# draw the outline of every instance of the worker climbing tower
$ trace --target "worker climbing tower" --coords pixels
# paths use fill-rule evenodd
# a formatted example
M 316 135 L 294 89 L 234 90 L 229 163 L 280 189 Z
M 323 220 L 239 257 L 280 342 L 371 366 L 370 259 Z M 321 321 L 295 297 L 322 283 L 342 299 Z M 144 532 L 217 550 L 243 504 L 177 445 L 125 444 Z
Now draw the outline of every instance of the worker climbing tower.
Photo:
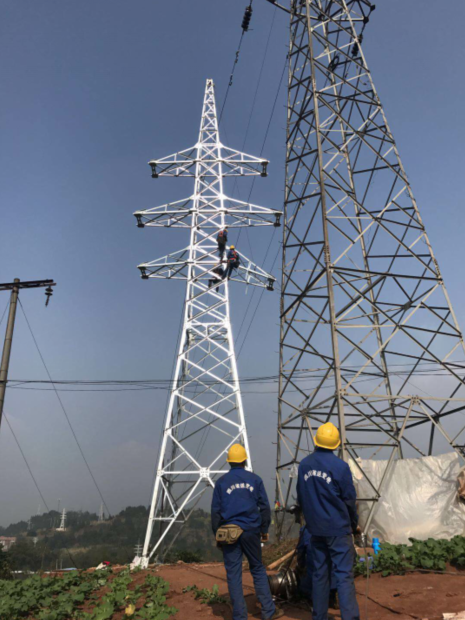
M 141 565 L 146 566 L 152 556 L 162 557 L 167 550 L 168 533 L 172 542 L 206 490 L 214 486 L 215 479 L 226 471 L 226 454 L 231 444 L 240 443 L 249 449 L 229 312 L 229 286 L 232 281 L 272 290 L 275 279 L 253 263 L 239 251 L 240 262 L 227 279 L 225 262 L 221 263 L 218 249 L 217 236 L 227 225 L 232 242 L 232 229 L 252 226 L 279 225 L 281 212 L 229 198 L 223 194 L 223 177 L 266 175 L 267 161 L 227 148 L 220 142 L 213 81 L 207 80 L 198 142 L 191 148 L 165 158 L 151 161 L 152 176 L 195 177 L 194 193 L 189 198 L 151 209 L 134 213 L 139 226 L 185 228 L 190 231 L 190 244 L 184 249 L 157 260 L 139 265 L 143 279 L 160 278 L 187 281 L 187 286 L 179 349 L 165 423 Z
M 294 499 L 297 464 L 312 450 L 315 427 L 332 420 L 341 430 L 341 456 L 351 463 L 370 491 L 358 501 L 368 502 L 368 526 L 395 458 L 425 456 L 451 449 L 464 456 L 464 342 L 450 300 L 362 49 L 362 40 L 374 6 L 367 0 L 291 0 L 290 7 L 289 83 L 281 311 L 280 367 L 276 504 L 278 535 L 282 533 L 284 510 Z M 385 459 L 387 465 L 381 480 L 372 481 L 366 471 L 369 458 Z

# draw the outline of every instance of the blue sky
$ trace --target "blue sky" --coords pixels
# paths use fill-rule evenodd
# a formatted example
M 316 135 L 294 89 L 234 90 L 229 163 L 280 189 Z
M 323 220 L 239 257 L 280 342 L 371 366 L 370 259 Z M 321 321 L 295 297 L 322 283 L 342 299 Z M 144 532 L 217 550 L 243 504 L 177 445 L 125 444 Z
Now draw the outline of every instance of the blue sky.
M 0 104 L 1 280 L 54 278 L 58 284 L 50 306 L 45 310 L 42 291 L 23 292 L 21 299 L 53 379 L 133 379 L 170 378 L 184 293 L 182 282 L 140 281 L 135 265 L 186 246 L 186 231 L 138 230 L 131 212 L 185 197 L 193 190 L 191 180 L 151 179 L 147 161 L 190 146 L 196 141 L 206 78 L 215 80 L 218 105 L 222 104 L 241 30 L 245 0 L 175 0 L 171 2 L 107 0 L 72 2 L 68 0 L 44 0 L 39 3 L 3 2 L 0 36 L 2 98 Z M 465 218 L 462 197 L 464 125 L 461 114 L 464 91 L 462 30 L 465 6 L 455 0 L 452 20 L 438 19 L 436 1 L 379 2 L 365 35 L 364 50 L 412 185 L 461 326 L 465 325 L 462 257 Z M 112 513 L 129 504 L 148 503 L 166 399 L 165 391 L 62 393 L 62 399 Z M 53 391 L 8 390 L 5 409 L 50 507 L 56 507 L 58 498 L 69 509 L 99 510 L 100 500 L 75 445 Z M 247 153 L 260 154 L 284 62 L 288 33 L 287 18 L 263 0 L 255 0 L 251 29 L 246 35 L 221 126 L 223 143 L 242 150 L 268 36 L 269 43 L 245 146 Z M 40 501 L 8 428 L 4 423 L 0 435 L 0 524 L 30 516 Z M 276 374 L 278 367 L 278 294 L 265 293 L 239 358 L 241 376 Z M 271 392 L 244 394 L 253 459 L 271 492 L 275 454 L 276 394 Z M 251 201 L 263 205 L 282 209 L 286 109 L 283 83 L 263 155 L 271 160 L 268 179 L 256 179 Z M 19 310 L 10 375 L 14 379 L 46 379 L 46 374 Z M 232 287 L 233 328 L 236 338 L 252 292 L 238 285 Z M 258 229 L 249 233 L 254 258 L 260 265 L 274 230 Z M 277 232 L 264 267 L 269 270 L 279 249 Z M 234 197 L 248 196 L 248 181 L 238 181 Z M 246 255 L 251 253 L 245 236 L 240 241 Z M 261 392 L 262 386 L 246 387 L 246 391 Z M 279 278 L 279 257 L 273 273 Z M 0 314 L 8 300 L 4 292 Z M 245 329 L 235 345 L 240 349 Z

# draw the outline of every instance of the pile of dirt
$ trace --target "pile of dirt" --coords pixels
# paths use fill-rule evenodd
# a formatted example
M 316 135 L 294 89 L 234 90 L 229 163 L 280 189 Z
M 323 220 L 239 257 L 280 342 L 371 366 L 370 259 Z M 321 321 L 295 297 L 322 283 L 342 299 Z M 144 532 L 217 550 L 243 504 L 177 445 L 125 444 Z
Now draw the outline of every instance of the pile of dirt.
M 298 538 L 292 539 L 284 540 L 278 543 L 267 544 L 263 547 L 262 554 L 264 564 L 267 566 L 276 560 L 282 557 L 287 553 L 295 549 L 298 543 Z

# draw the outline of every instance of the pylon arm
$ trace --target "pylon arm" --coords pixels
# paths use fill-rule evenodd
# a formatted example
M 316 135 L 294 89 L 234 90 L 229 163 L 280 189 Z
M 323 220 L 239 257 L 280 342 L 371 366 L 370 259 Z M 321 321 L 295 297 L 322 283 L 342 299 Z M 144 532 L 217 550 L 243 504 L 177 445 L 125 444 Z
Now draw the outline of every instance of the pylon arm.
M 224 196 L 223 201 L 223 208 L 218 208 L 218 195 L 203 196 L 196 210 L 202 218 L 202 228 L 219 229 L 218 214 L 224 213 L 227 218 L 227 225 L 232 228 L 255 226 L 266 226 L 271 225 L 280 226 L 281 212 Z M 189 217 L 195 209 L 194 196 L 185 199 L 163 205 L 152 209 L 136 211 L 134 215 L 137 220 L 137 226 L 141 228 L 145 226 L 162 227 L 191 228 L 191 223 Z
M 215 250 L 195 261 L 189 260 L 189 247 L 147 263 L 140 264 L 138 268 L 141 272 L 141 278 L 146 279 L 151 278 L 185 280 L 189 280 L 189 267 L 195 264 L 196 274 L 195 279 L 197 283 L 203 283 L 208 287 L 208 280 L 214 280 L 220 277 L 211 270 L 219 265 Z M 276 279 L 251 261 L 241 253 L 239 267 L 232 270 L 230 280 L 272 290 Z M 221 264 L 226 273 L 227 264 L 224 260 Z
M 223 176 L 267 176 L 267 170 L 268 160 L 262 159 L 229 148 L 217 143 L 202 144 L 203 149 L 209 151 L 208 166 L 205 166 L 205 158 L 201 159 L 204 167 L 203 176 L 217 176 L 216 165 L 221 164 L 226 168 L 223 172 Z M 151 168 L 153 179 L 162 176 L 184 176 L 195 177 L 198 160 L 198 144 L 190 148 L 157 160 L 151 160 L 149 164 Z
M 223 176 L 248 176 L 259 175 L 263 177 L 267 177 L 267 170 L 268 160 L 252 156 L 221 145 L 221 150 L 224 158 L 221 162 L 227 166 L 227 171 L 224 171 Z

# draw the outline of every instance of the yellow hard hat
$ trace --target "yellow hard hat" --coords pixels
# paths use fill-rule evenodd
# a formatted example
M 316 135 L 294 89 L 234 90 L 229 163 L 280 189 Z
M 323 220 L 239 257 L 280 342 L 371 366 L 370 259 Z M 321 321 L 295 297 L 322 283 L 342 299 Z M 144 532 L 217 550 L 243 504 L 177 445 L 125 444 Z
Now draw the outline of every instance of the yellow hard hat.
M 233 444 L 230 448 L 228 452 L 227 461 L 229 463 L 241 463 L 247 460 L 247 454 L 245 448 L 240 444 Z
M 235 249 L 235 246 L 234 245 L 230 245 L 230 249 Z
M 339 447 L 340 443 L 341 443 L 339 431 L 332 423 L 328 422 L 329 423 L 324 424 L 318 428 L 314 441 L 315 445 L 321 448 L 325 448 L 330 450 L 334 450 Z

